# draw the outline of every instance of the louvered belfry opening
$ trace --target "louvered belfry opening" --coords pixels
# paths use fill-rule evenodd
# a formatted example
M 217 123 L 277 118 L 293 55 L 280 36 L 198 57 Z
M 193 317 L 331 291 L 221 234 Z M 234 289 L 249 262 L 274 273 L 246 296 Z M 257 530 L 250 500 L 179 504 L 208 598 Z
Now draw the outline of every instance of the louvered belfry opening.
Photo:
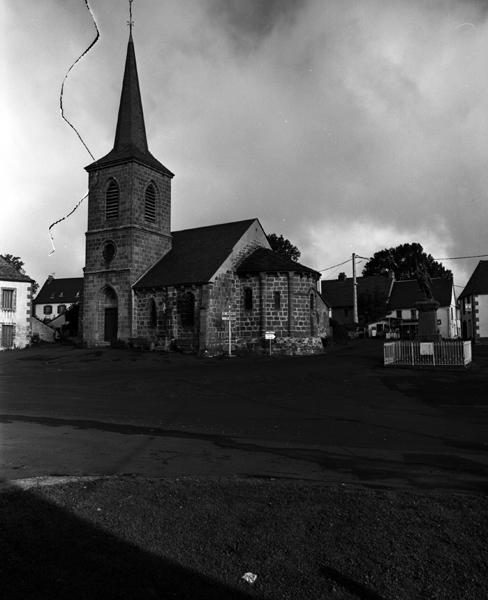
M 154 185 L 151 182 L 146 189 L 145 196 L 145 219 L 150 222 L 156 222 L 156 193 Z
M 118 218 L 119 214 L 119 189 L 118 185 L 116 181 L 112 179 L 109 184 L 106 193 L 106 220 L 112 220 Z

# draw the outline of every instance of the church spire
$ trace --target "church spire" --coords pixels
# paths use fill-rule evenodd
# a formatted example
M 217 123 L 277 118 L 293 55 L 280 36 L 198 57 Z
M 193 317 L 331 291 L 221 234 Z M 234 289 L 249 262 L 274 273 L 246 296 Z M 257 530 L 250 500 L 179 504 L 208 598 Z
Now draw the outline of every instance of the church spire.
M 149 151 L 147 141 L 140 89 L 131 26 L 128 43 L 124 73 L 113 149 L 107 155 L 85 168 L 89 171 L 111 164 L 116 164 L 133 160 L 151 167 L 172 177 L 172 173 L 157 160 Z
M 123 81 L 118 116 L 115 138 L 114 151 L 123 152 L 133 148 L 133 149 L 143 153 L 147 153 L 148 149 L 142 103 L 139 85 L 136 61 L 133 41 L 131 32 L 129 37 Z

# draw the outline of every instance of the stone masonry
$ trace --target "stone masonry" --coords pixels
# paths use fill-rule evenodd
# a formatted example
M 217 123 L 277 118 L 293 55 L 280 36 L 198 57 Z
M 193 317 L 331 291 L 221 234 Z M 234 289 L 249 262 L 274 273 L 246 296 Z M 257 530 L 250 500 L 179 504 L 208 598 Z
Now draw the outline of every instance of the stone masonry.
M 86 234 L 86 257 L 84 273 L 83 326 L 83 338 L 88 345 L 97 345 L 105 343 L 103 337 L 104 304 L 107 286 L 111 287 L 116 294 L 118 311 L 118 338 L 126 341 L 137 334 L 137 329 L 132 320 L 132 297 L 131 286 L 139 277 L 171 248 L 170 221 L 171 199 L 171 181 L 169 177 L 137 162 L 133 162 L 103 168 L 90 173 L 90 180 L 88 208 L 88 230 Z M 105 193 L 111 179 L 119 185 L 119 217 L 108 221 L 105 217 Z M 144 219 L 145 190 L 151 182 L 156 190 L 156 223 L 151 223 Z M 103 255 L 104 247 L 110 241 L 115 247 L 115 255 L 108 264 Z

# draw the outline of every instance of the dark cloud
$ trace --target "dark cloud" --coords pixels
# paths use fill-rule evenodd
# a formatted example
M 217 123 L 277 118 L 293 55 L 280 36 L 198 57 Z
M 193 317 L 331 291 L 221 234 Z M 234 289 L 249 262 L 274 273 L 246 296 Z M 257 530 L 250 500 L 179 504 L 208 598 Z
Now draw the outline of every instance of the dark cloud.
M 353 252 L 366 255 L 401 242 L 417 241 L 436 256 L 482 254 L 488 213 L 488 35 L 486 3 L 454 1 L 308 0 L 303 2 L 258 0 L 220 0 L 167 2 L 148 0 L 135 3 L 135 41 L 150 150 L 176 174 L 173 191 L 173 227 L 181 228 L 258 216 L 267 230 L 284 234 L 300 246 L 304 261 L 317 269 L 339 262 Z M 53 270 L 68 277 L 82 270 L 86 206 L 55 230 L 58 250 L 49 260 L 48 225 L 70 210 L 87 189 L 84 167 L 91 160 L 58 115 L 59 88 L 66 69 L 94 35 L 82 2 L 69 2 L 77 11 L 59 10 L 60 1 L 14 3 L 9 20 L 8 55 L 18 67 L 10 69 L 6 91 L 12 143 L 7 157 L 8 193 L 16 202 L 2 204 L 2 219 L 26 234 L 7 236 L 0 251 L 21 255 L 38 279 Z M 100 42 L 71 75 L 66 88 L 66 108 L 97 158 L 110 150 L 113 140 L 127 36 L 126 13 L 115 0 L 93 4 L 101 32 Z
M 238 48 L 250 50 L 257 47 L 262 40 L 272 32 L 275 28 L 293 20 L 294 15 L 306 5 L 308 0 L 210 0 L 208 12 L 211 20 L 213 20 L 228 33 Z

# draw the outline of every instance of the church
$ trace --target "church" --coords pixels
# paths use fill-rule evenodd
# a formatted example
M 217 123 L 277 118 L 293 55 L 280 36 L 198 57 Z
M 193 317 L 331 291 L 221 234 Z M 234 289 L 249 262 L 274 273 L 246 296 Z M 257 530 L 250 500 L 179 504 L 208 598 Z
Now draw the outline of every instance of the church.
M 232 351 L 258 351 L 265 346 L 266 333 L 274 332 L 274 350 L 292 354 L 320 352 L 328 329 L 328 310 L 318 290 L 320 273 L 272 250 L 258 218 L 171 232 L 171 184 L 174 174 L 152 155 L 148 148 L 132 33 L 129 37 L 113 150 L 85 168 L 89 175 L 88 218 L 82 304 L 82 335 L 86 346 L 103 346 L 117 341 L 175 348 L 201 354 L 217 354 L 227 350 L 230 330 Z

